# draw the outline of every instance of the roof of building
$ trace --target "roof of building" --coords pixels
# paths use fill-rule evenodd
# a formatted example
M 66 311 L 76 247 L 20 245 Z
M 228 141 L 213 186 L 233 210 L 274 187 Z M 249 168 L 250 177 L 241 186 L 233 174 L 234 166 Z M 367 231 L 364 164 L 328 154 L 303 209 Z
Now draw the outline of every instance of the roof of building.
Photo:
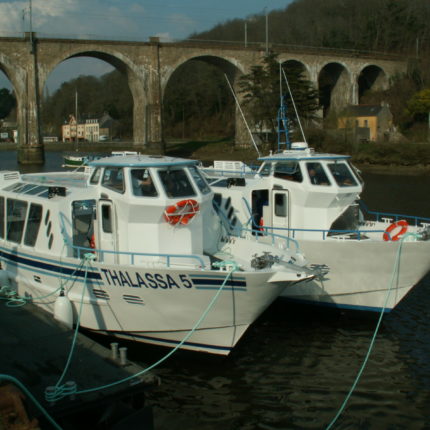
M 351 105 L 347 107 L 346 107 L 342 113 L 342 115 L 359 117 L 370 116 L 376 116 L 387 106 L 373 105 Z

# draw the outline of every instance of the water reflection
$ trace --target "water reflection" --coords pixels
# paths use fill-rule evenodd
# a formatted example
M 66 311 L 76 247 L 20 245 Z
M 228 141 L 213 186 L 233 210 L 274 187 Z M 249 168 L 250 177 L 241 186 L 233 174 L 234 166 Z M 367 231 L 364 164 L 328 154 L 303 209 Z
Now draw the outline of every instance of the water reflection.
M 159 418 L 168 411 L 170 415 L 170 426 L 157 428 L 176 428 L 174 422 L 187 423 L 187 429 L 207 428 L 240 429 L 322 429 L 329 423 L 336 413 L 349 389 L 364 359 L 376 322 L 376 316 L 361 316 L 349 313 L 323 312 L 292 306 L 278 300 L 249 331 L 230 357 L 219 361 L 208 358 L 179 354 L 158 370 L 163 382 L 162 386 L 151 394 L 150 402 L 160 407 Z M 429 399 L 429 385 L 417 390 L 412 364 L 416 359 L 402 351 L 402 339 L 396 331 L 398 318 L 394 314 L 386 317 L 365 372 L 345 411 L 334 428 L 341 429 L 423 428 L 427 418 L 426 406 Z

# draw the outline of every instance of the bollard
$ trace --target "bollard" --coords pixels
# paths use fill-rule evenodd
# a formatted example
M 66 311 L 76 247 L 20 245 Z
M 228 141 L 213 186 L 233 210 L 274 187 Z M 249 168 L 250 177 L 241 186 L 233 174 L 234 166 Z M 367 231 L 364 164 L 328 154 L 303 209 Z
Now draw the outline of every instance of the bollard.
M 45 396 L 48 401 L 50 406 L 54 406 L 55 404 L 55 400 L 54 398 L 57 391 L 56 387 L 54 386 L 47 386 L 45 390 Z
M 120 363 L 123 367 L 124 366 L 127 364 L 127 356 L 126 358 L 127 352 L 127 348 L 125 347 L 121 347 L 120 349 L 119 347 L 120 357 Z
M 110 344 L 112 353 L 112 358 L 113 360 L 117 360 L 118 358 L 118 343 L 115 342 Z
M 65 384 L 65 389 L 68 394 L 69 392 L 69 396 L 70 400 L 74 400 L 76 399 L 76 395 L 75 394 L 77 390 L 77 387 L 76 382 L 72 381 L 67 381 Z

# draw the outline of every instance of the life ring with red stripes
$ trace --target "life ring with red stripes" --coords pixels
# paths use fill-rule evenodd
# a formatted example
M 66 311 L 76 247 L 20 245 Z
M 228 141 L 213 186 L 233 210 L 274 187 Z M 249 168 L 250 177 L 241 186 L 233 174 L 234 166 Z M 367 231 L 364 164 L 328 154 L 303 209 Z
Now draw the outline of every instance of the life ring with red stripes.
M 409 225 L 407 221 L 405 220 L 400 220 L 398 221 L 393 223 L 387 228 L 383 234 L 383 237 L 384 241 L 398 241 L 401 235 L 405 234 L 407 231 Z M 396 233 L 397 234 L 391 235 L 392 231 L 399 228 L 401 229 Z
M 197 201 L 192 199 L 186 199 L 180 201 L 173 205 L 168 206 L 165 210 L 163 215 L 166 222 L 172 225 L 177 225 L 178 223 L 183 225 L 187 225 L 192 218 L 199 212 L 199 205 Z

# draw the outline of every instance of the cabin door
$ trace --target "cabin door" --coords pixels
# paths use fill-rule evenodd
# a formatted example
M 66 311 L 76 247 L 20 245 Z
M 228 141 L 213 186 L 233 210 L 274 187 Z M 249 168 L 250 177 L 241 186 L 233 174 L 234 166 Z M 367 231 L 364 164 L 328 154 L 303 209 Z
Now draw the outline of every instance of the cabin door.
M 271 210 L 272 226 L 275 228 L 282 228 L 289 229 L 289 190 L 272 190 L 271 201 Z M 289 235 L 289 232 L 285 231 L 280 233 L 285 235 Z
M 114 206 L 112 202 L 113 201 L 100 199 L 97 204 L 97 223 L 98 239 L 96 236 L 96 248 L 102 251 L 113 251 L 111 252 L 103 252 L 99 259 L 106 263 L 118 263 L 118 255 L 116 252 L 118 247 L 117 240 L 117 226 Z

